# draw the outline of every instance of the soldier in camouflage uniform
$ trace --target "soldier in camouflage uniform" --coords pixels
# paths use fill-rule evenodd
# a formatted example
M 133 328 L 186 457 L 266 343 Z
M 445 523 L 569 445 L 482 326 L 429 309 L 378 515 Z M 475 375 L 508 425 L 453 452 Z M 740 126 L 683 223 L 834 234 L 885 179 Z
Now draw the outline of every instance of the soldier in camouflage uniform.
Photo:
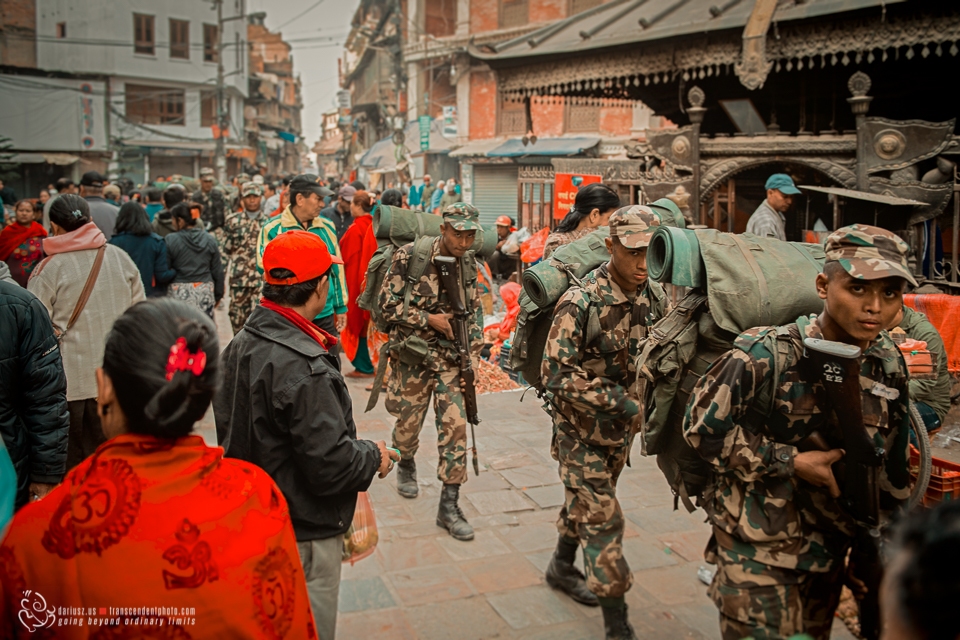
M 547 583 L 582 603 L 602 607 L 607 639 L 636 638 L 628 621 L 624 596 L 632 583 L 632 574 L 623 555 L 624 516 L 616 497 L 616 483 L 628 459 L 633 439 L 639 428 L 641 409 L 635 361 L 648 328 L 666 312 L 666 297 L 660 285 L 647 278 L 646 249 L 661 218 L 649 208 L 638 205 L 619 209 L 610 217 L 610 237 L 606 241 L 612 259 L 583 278 L 581 286 L 572 286 L 558 302 L 543 355 L 542 382 L 547 392 L 554 425 L 551 454 L 559 463 L 559 474 L 565 488 L 565 500 L 558 519 L 559 543 L 546 573 Z M 573 564 L 578 543 L 583 550 L 586 579 Z
M 213 232 L 224 224 L 226 205 L 226 201 L 223 191 L 215 184 L 214 171 L 209 168 L 203 168 L 200 173 L 201 189 L 193 193 L 191 200 L 203 206 L 201 218 L 207 230 Z
M 451 322 L 452 313 L 446 292 L 442 288 L 433 259 L 439 255 L 460 258 L 460 266 L 474 265 L 459 271 L 465 293 L 462 297 L 471 314 L 469 349 L 474 357 L 478 356 L 482 343 L 482 310 L 473 255 L 469 250 L 480 227 L 477 208 L 465 203 L 456 203 L 444 209 L 441 235 L 433 240 L 422 277 L 415 283 L 407 283 L 407 274 L 415 255 L 416 242 L 397 249 L 380 291 L 379 302 L 384 318 L 389 325 L 389 356 L 391 371 L 385 407 L 397 419 L 393 434 L 393 446 L 402 453 L 398 469 L 398 492 L 404 497 L 415 498 L 418 494 L 414 456 L 418 449 L 420 433 L 432 393 L 438 436 L 439 461 L 437 467 L 437 477 L 443 484 L 437 522 L 458 540 L 472 540 L 475 532 L 458 507 L 459 486 L 467 480 L 466 453 L 466 420 L 457 353 L 454 346 Z
M 238 333 L 258 303 L 263 283 L 262 277 L 257 268 L 257 243 L 264 217 L 261 210 L 262 186 L 249 181 L 242 189 L 242 210 L 227 216 L 224 226 L 213 233 L 220 244 L 220 251 L 223 259 L 232 263 L 229 273 L 230 281 L 230 294 L 229 317 L 234 333 Z
M 901 307 L 905 281 L 917 285 L 907 266 L 908 245 L 887 230 L 855 224 L 832 233 L 825 242 L 827 263 L 815 282 L 825 308 L 819 316 L 800 317 L 793 326 L 754 328 L 738 336 L 733 348 L 711 366 L 693 389 L 684 423 L 684 437 L 714 469 L 702 501 L 714 529 L 707 547 L 706 559 L 719 565 L 709 593 L 719 609 L 722 636 L 728 640 L 744 638 L 782 638 L 803 632 L 815 638 L 828 638 L 847 568 L 844 561 L 856 530 L 855 520 L 839 506 L 840 490 L 829 466 L 843 457 L 842 434 L 826 401 L 823 385 L 802 362 L 802 336 L 851 343 L 861 348 L 860 379 L 863 420 L 869 438 L 886 452 L 880 479 L 881 527 L 906 502 L 910 489 L 908 458 L 909 419 L 907 378 L 902 355 L 882 328 L 888 326 Z M 799 452 L 798 443 L 816 430 L 834 450 Z M 768 415 L 757 406 L 761 393 L 771 396 L 774 404 Z M 782 373 L 773 381 L 774 365 Z

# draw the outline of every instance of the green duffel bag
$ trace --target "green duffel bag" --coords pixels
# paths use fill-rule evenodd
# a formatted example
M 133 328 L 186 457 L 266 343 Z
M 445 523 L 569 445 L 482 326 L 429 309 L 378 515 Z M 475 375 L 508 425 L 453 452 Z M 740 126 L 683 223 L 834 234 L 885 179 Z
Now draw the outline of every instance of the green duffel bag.
M 440 235 L 440 231 L 443 220 L 441 216 L 384 205 L 378 205 L 373 213 L 373 228 L 374 234 L 380 245 L 389 242 L 398 247 L 403 246 L 423 236 L 435 237 Z M 496 228 L 490 227 L 479 231 L 471 248 L 478 257 L 488 258 L 495 252 L 498 239 Z

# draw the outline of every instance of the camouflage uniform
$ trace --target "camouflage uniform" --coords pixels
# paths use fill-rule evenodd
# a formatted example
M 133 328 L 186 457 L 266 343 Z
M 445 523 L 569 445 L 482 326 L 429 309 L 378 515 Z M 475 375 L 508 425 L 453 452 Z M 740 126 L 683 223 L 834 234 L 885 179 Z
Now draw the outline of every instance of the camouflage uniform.
M 257 268 L 258 249 L 257 244 L 264 217 L 260 212 L 252 219 L 246 211 L 242 210 L 228 215 L 224 225 L 214 233 L 220 245 L 222 258 L 233 263 L 228 272 L 230 280 L 230 294 L 229 317 L 234 333 L 238 333 L 258 303 L 261 295 L 263 280 Z M 248 183 L 243 190 L 243 195 L 262 195 L 262 188 L 254 183 Z
M 794 327 L 752 329 L 738 336 L 733 349 L 712 365 L 693 389 L 684 423 L 684 437 L 714 469 L 702 502 L 714 529 L 705 557 L 719 568 L 708 592 L 719 609 L 723 638 L 779 638 L 801 633 L 827 639 L 840 595 L 845 557 L 857 528 L 855 522 L 825 490 L 794 477 L 794 460 L 799 442 L 816 430 L 834 447 L 842 447 L 842 435 L 833 412 L 823 413 L 819 407 L 827 407 L 823 385 L 802 366 L 802 337 L 823 338 L 817 317 L 800 317 Z M 902 355 L 884 331 L 862 352 L 860 377 L 863 418 L 867 433 L 886 453 L 880 479 L 881 521 L 886 523 L 910 495 L 908 448 L 909 424 L 907 381 Z M 837 260 L 855 278 L 876 279 L 893 275 L 913 280 L 905 268 L 890 266 L 907 246 L 897 247 L 887 231 L 857 225 L 834 232 L 826 242 L 827 260 Z M 773 410 L 766 416 L 754 405 L 762 390 L 773 386 Z M 792 358 L 779 354 L 777 335 L 793 349 Z M 775 361 L 780 356 L 780 379 L 772 380 Z M 874 246 L 887 244 L 897 249 L 892 253 Z
M 650 280 L 636 292 L 624 292 L 611 278 L 605 263 L 582 279 L 583 287 L 572 286 L 557 303 L 544 354 L 541 380 L 550 397 L 554 424 L 551 454 L 559 463 L 559 474 L 565 488 L 565 501 L 556 524 L 562 540 L 578 541 L 583 550 L 587 588 L 602 598 L 620 598 L 632 585 L 632 575 L 622 552 L 624 517 L 615 493 L 617 480 L 627 462 L 634 435 L 639 430 L 640 410 L 635 361 L 648 328 L 666 312 L 666 298 L 660 285 Z M 618 225 L 619 211 L 611 219 L 611 237 Z M 638 234 L 637 242 L 648 241 L 650 233 Z M 626 236 L 624 225 L 618 235 Z
M 419 337 L 430 346 L 422 363 L 414 365 L 402 361 L 396 349 L 389 351 L 391 374 L 387 389 L 386 408 L 397 420 L 393 433 L 393 444 L 401 453 L 402 459 L 412 459 L 419 447 L 419 436 L 432 393 L 437 426 L 439 459 L 436 476 L 444 484 L 463 484 L 466 480 L 466 416 L 460 383 L 458 359 L 454 344 L 430 327 L 427 319 L 430 314 L 452 313 L 446 294 L 442 289 L 433 259 L 439 254 L 441 240 L 438 236 L 433 242 L 428 264 L 419 282 L 413 286 L 406 315 L 403 314 L 407 271 L 414 248 L 414 242 L 396 250 L 379 295 L 379 303 L 385 320 L 389 325 L 390 342 L 395 346 L 411 335 Z M 470 349 L 473 356 L 478 356 L 482 343 L 482 312 L 476 272 L 465 274 L 466 303 L 473 312 L 470 328 Z

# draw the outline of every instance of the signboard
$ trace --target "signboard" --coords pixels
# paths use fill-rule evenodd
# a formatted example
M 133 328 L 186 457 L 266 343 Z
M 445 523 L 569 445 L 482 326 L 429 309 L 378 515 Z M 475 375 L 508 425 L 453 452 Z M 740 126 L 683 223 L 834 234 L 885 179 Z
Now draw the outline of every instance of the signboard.
M 342 110 L 351 110 L 351 95 L 350 91 L 345 89 L 341 89 L 336 94 L 337 98 L 338 108 Z
M 447 137 L 455 137 L 457 134 L 457 106 L 443 106 L 443 135 Z
M 574 204 L 577 193 L 580 187 L 590 184 L 602 182 L 602 176 L 598 175 L 563 173 L 556 173 L 554 188 L 554 219 L 559 220 L 565 217 Z
M 430 147 L 430 139 L 431 117 L 428 115 L 423 115 L 419 117 L 420 145 L 420 149 L 423 151 L 427 151 Z

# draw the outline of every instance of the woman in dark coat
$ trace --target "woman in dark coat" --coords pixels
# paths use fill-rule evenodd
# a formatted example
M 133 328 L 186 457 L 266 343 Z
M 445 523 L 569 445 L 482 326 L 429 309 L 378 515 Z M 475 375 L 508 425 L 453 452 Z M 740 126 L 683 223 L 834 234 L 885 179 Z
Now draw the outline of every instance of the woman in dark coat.
M 177 273 L 169 287 L 168 296 L 182 301 L 199 309 L 213 319 L 215 305 L 222 299 L 224 292 L 224 274 L 218 246 L 213 236 L 197 224 L 202 208 L 198 203 L 182 202 L 173 207 L 171 211 L 173 224 L 176 231 L 164 237 L 171 266 Z
M 176 271 L 169 268 L 166 245 L 163 239 L 153 231 L 148 217 L 144 209 L 138 202 L 130 201 L 122 206 L 119 211 L 113 236 L 108 242 L 124 250 L 138 267 L 146 296 L 151 297 L 160 297 L 166 295 L 166 285 L 176 276 Z

